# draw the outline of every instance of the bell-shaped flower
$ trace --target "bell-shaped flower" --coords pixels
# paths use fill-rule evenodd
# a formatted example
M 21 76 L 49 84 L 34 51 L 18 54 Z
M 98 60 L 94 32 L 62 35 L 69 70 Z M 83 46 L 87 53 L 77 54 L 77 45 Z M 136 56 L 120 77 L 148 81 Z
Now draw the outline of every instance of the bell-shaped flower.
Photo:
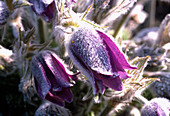
M 68 53 L 73 62 L 78 69 L 88 78 L 92 85 L 93 90 L 93 94 L 97 94 L 99 92 L 104 93 L 105 87 L 108 87 L 118 91 L 122 91 L 122 83 L 121 78 L 124 79 L 130 78 L 129 77 L 124 69 L 136 69 L 136 67 L 134 67 L 130 66 L 124 56 L 120 51 L 116 44 L 110 39 L 112 38 L 108 36 L 102 32 L 86 25 L 86 28 L 85 26 L 81 27 L 76 31 L 73 34 L 67 46 L 68 46 Z
M 141 116 L 169 116 L 170 114 L 170 101 L 168 99 L 164 98 L 155 98 L 153 99 L 144 105 L 141 110 Z
M 33 4 L 32 7 L 33 11 L 39 16 L 40 16 L 47 22 L 51 22 L 54 18 L 56 12 L 56 16 L 57 14 L 56 6 L 55 4 L 55 0 L 28 0 L 29 2 Z M 76 1 L 74 0 L 66 0 L 65 3 L 67 6 L 68 7 L 72 6 L 71 5 L 71 3 L 76 3 Z M 58 0 L 57 2 L 59 2 Z
M 40 16 L 47 22 L 51 22 L 53 19 L 55 15 L 56 10 L 55 12 L 56 7 L 55 9 L 55 4 L 54 0 L 28 0 L 29 2 L 33 4 L 32 7 L 33 11 L 39 16 Z
M 68 72 L 64 66 L 62 60 L 54 53 L 50 51 L 42 51 L 33 57 L 31 63 L 31 70 L 33 75 L 35 79 L 35 84 L 37 92 L 42 99 L 45 99 L 50 101 L 61 106 L 63 106 L 65 105 L 65 101 L 70 103 L 73 99 L 73 95 L 71 90 L 70 89 L 71 86 L 74 86 L 70 83 L 70 79 L 71 77 L 74 81 L 75 80 L 77 79 L 76 75 L 72 75 L 69 73 Z

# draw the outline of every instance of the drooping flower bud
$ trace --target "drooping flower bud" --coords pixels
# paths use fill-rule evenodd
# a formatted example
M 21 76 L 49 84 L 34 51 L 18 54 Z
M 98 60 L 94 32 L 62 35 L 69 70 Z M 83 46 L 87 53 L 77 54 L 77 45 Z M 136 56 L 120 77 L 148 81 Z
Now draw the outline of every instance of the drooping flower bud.
M 2 1 L 0 1 L 0 28 L 2 26 L 6 23 L 9 16 L 9 10 L 5 3 Z
M 105 89 L 105 86 L 111 88 L 115 90 L 121 91 L 122 89 L 122 82 L 120 78 L 125 79 L 130 77 L 127 74 L 124 69 L 136 69 L 135 67 L 131 67 L 128 63 L 124 56 L 120 51 L 116 45 L 112 40 L 110 40 L 112 39 L 102 32 L 94 29 L 94 28 L 85 26 L 87 27 L 81 27 L 73 34 L 68 46 L 68 52 L 73 62 L 80 70 L 90 81 L 92 85 L 93 89 L 93 94 L 97 94 L 99 91 L 103 93 Z
M 68 74 L 68 70 L 67 72 L 61 60 L 55 53 L 48 51 L 42 51 L 32 58 L 31 68 L 32 72 L 33 76 L 34 74 L 36 88 L 39 95 L 42 99 L 46 99 L 52 102 L 61 106 L 63 106 L 65 105 L 64 101 L 66 101 L 70 103 L 73 99 L 73 95 L 70 89 L 71 86 L 73 86 L 70 82 L 70 78 L 71 78 L 76 81 L 76 77 L 77 76 Z
M 170 114 L 170 101 L 168 99 L 164 98 L 155 98 L 153 99 L 144 105 L 142 109 L 141 110 L 141 116 L 169 116 Z
M 47 22 L 51 22 L 53 20 L 55 13 L 55 5 L 54 0 L 29 0 L 29 2 L 33 4 L 32 8 L 36 14 L 40 16 Z

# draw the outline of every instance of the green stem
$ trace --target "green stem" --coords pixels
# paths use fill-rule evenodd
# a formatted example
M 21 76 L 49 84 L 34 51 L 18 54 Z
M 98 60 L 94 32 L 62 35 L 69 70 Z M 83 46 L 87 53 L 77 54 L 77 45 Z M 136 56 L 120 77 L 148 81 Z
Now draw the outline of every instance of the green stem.
M 116 38 L 119 33 L 124 27 L 129 19 L 130 10 L 128 13 L 124 15 L 119 24 L 117 28 L 114 33 L 113 37 Z
M 40 19 L 38 19 L 38 27 L 39 33 L 40 43 L 44 43 L 45 41 L 44 27 L 43 21 Z
M 1 39 L 2 43 L 4 41 L 6 32 L 7 32 L 7 26 L 6 24 L 3 28 L 3 33 Z
M 150 22 L 149 26 L 151 27 L 154 27 L 155 25 L 155 17 L 156 5 L 156 1 L 155 0 L 151 0 L 150 14 L 150 19 L 149 24 Z
M 108 116 L 109 112 L 119 104 L 121 102 L 119 102 L 113 98 L 114 99 L 111 99 L 109 100 L 107 105 L 104 109 L 103 112 L 100 113 L 100 116 Z
M 144 89 L 140 90 L 138 90 L 135 94 L 134 99 L 135 99 L 140 103 L 143 105 L 147 103 L 148 101 L 146 98 L 141 95 L 141 94 Z
M 107 105 L 103 112 L 99 115 L 103 116 L 107 116 L 108 114 L 112 109 L 113 108 L 109 106 L 111 105 Z
M 81 20 L 81 21 L 86 17 L 89 12 L 90 9 L 92 8 L 93 4 L 91 4 L 86 11 Z
M 89 104 L 87 111 L 86 109 L 86 114 L 90 114 L 91 109 L 94 103 L 94 100 L 92 99 Z

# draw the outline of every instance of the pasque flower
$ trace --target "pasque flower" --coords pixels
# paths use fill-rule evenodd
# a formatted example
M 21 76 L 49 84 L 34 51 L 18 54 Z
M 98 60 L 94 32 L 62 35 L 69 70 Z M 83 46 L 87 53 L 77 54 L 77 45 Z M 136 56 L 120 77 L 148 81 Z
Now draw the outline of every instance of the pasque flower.
M 33 74 L 35 79 L 35 83 L 36 89 L 39 95 L 42 99 L 45 99 L 50 101 L 61 106 L 64 106 L 66 101 L 70 103 L 73 99 L 73 95 L 71 90 L 70 89 L 71 86 L 73 86 L 70 82 L 70 78 L 74 79 L 72 80 L 77 80 L 76 75 L 70 75 L 66 69 L 65 68 L 61 60 L 58 56 L 54 53 L 50 51 L 42 51 L 33 57 L 31 63 L 31 68 L 32 74 Z
M 55 8 L 56 10 L 54 0 L 28 0 L 29 2 L 33 4 L 32 7 L 32 8 L 36 14 L 40 16 L 47 22 L 51 22 L 55 15 Z
M 57 13 L 56 9 L 55 0 L 28 0 L 29 2 L 33 4 L 32 7 L 33 11 L 38 15 L 42 17 L 46 22 L 51 22 L 53 19 L 55 15 L 55 13 Z M 75 3 L 77 1 L 73 0 L 66 0 L 66 3 L 69 8 L 71 4 L 71 3 Z
M 169 116 L 170 114 L 170 101 L 168 99 L 164 98 L 155 98 L 153 99 L 144 105 L 142 109 L 141 110 L 141 116 Z
M 68 53 L 73 62 L 77 68 L 79 68 L 82 73 L 88 78 L 92 85 L 93 89 L 93 94 L 97 94 L 100 91 L 102 94 L 104 91 L 106 86 L 107 87 L 112 88 L 112 89 L 120 91 L 122 90 L 122 82 L 120 78 L 125 79 L 129 78 L 129 77 L 124 69 L 137 69 L 134 67 L 130 66 L 124 56 L 116 45 L 111 39 L 111 38 L 102 32 L 98 30 L 96 30 L 92 27 L 87 27 L 87 24 L 85 28 L 85 26 L 81 27 L 76 31 L 73 34 L 68 44 Z

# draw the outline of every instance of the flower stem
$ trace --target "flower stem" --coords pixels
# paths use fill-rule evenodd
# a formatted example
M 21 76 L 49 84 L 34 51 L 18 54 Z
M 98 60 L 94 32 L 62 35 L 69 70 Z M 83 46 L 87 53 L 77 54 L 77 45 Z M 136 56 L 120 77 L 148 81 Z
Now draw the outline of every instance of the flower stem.
M 102 112 L 101 111 L 100 116 L 108 116 L 109 112 L 119 104 L 121 102 L 118 102 L 118 101 L 114 99 L 110 99 L 107 103 L 107 104 L 106 108 L 105 106 Z
M 128 11 L 128 13 L 124 15 L 119 24 L 114 33 L 113 37 L 116 38 L 118 37 L 116 36 L 118 36 L 120 31 L 124 28 L 127 23 L 128 19 L 129 21 L 130 16 L 129 15 L 131 11 Z
M 86 114 L 89 114 L 94 103 L 94 102 L 93 98 L 90 102 L 90 103 L 87 110 L 86 109 Z
M 140 94 L 136 93 L 134 97 L 134 99 L 135 99 L 140 103 L 144 105 L 145 104 L 149 101 L 148 100 Z
M 103 116 L 107 116 L 110 111 L 111 111 L 113 107 L 110 107 L 110 105 L 107 105 L 104 110 L 100 115 Z
M 2 43 L 4 41 L 6 32 L 7 32 L 7 26 L 6 24 L 3 28 L 3 33 L 1 39 Z
M 38 19 L 38 27 L 39 33 L 40 43 L 44 43 L 45 41 L 44 29 L 44 25 L 42 20 L 40 19 Z

